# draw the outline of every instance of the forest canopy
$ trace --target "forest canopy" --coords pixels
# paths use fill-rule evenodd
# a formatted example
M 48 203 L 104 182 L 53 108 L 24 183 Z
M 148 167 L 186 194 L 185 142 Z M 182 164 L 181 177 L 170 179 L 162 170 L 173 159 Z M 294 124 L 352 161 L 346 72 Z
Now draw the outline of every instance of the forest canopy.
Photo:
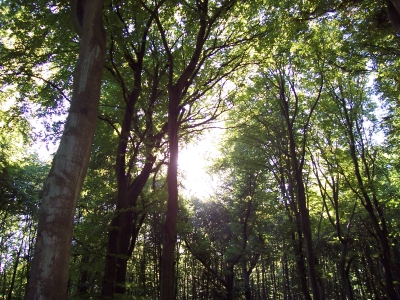
M 400 0 L 379 1 L 173 0 L 116 0 L 30 1 L 0 1 L 0 299 L 247 299 L 400 299 L 400 141 L 399 136 Z M 208 159 L 208 174 L 214 180 L 211 193 L 193 194 L 184 191 L 190 189 L 178 157 L 187 146 L 204 148 L 201 143 L 206 138 L 219 153 Z M 192 155 L 184 169 L 199 173 L 199 157 Z

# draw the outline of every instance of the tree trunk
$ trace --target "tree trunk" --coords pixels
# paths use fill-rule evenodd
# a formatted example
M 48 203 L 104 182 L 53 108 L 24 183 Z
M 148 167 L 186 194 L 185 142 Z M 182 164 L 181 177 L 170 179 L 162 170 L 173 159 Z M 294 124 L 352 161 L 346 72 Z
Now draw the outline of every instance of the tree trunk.
M 8 293 L 7 300 L 11 300 L 12 299 L 13 291 L 14 288 L 16 275 L 19 263 L 19 261 L 23 246 L 23 240 L 18 251 L 16 255 L 13 271 L 10 285 Z
M 387 9 L 388 13 L 389 20 L 390 20 L 397 34 L 400 34 L 400 1 L 398 0 L 386 0 Z
M 77 293 L 78 297 L 80 296 L 84 296 L 88 291 L 87 284 L 89 276 L 89 272 L 88 272 L 87 268 L 83 268 L 85 269 L 82 269 L 77 287 Z M 90 259 L 90 256 L 87 254 L 89 253 L 85 253 L 82 258 L 81 261 L 83 264 L 88 264 Z
M 292 178 L 289 175 L 287 179 L 288 184 L 287 185 L 284 176 L 284 172 L 283 168 L 280 168 L 280 179 L 279 184 L 280 188 L 284 201 L 289 221 L 291 224 L 295 223 L 295 227 L 292 231 L 291 236 L 295 258 L 298 274 L 296 274 L 296 278 L 300 281 L 301 290 L 305 300 L 311 300 L 311 297 L 308 288 L 304 254 L 303 253 L 303 240 L 302 225 L 300 214 L 297 205 L 295 201 L 295 190 L 294 192 L 295 185 Z M 290 170 L 291 166 L 290 158 L 285 160 L 287 170 Z M 284 195 L 289 194 L 289 199 L 287 202 Z M 294 219 L 292 214 L 292 213 L 294 214 Z M 297 238 L 295 237 L 297 232 Z
M 178 122 L 179 108 L 179 97 L 172 86 L 169 92 L 168 124 L 169 142 L 169 148 L 170 160 L 168 168 L 167 180 L 168 192 L 168 198 L 166 220 L 163 229 L 163 245 L 161 269 L 161 300 L 172 300 L 173 296 L 174 270 L 174 252 L 177 232 L 176 228 L 178 208 L 178 184 L 177 177 L 178 155 L 179 150 L 178 135 L 179 126 Z
M 243 260 L 242 263 L 242 274 L 244 283 L 245 297 L 246 300 L 250 300 L 252 299 L 251 292 L 250 281 L 250 277 L 251 271 L 248 271 L 246 265 L 246 261 Z
M 105 274 L 103 284 L 102 296 L 104 299 L 113 298 L 114 293 L 124 294 L 126 289 L 125 284 L 126 279 L 127 263 L 132 254 L 139 231 L 143 223 L 145 217 L 145 213 L 141 214 L 134 211 L 138 197 L 149 177 L 151 173 L 151 169 L 156 157 L 152 157 L 145 166 L 141 173 L 136 179 L 126 197 L 129 201 L 127 206 L 112 219 L 110 232 L 108 237 L 107 252 L 105 268 Z
M 108 237 L 107 251 L 102 291 L 102 295 L 103 299 L 112 299 L 115 293 L 125 294 L 125 286 L 127 263 L 130 256 L 130 245 L 134 245 L 138 231 L 142 223 L 137 224 L 138 216 L 134 216 L 133 208 L 135 208 L 137 200 L 152 171 L 152 167 L 156 158 L 150 155 L 141 173 L 136 178 L 126 193 L 124 185 L 119 185 L 119 190 L 117 211 L 119 211 L 111 221 L 110 230 Z M 135 235 L 133 231 L 137 232 L 135 237 Z
M 296 186 L 296 193 L 299 210 L 300 214 L 302 230 L 304 238 L 308 268 L 309 277 L 313 298 L 313 299 L 317 300 L 321 299 L 320 294 L 320 288 L 318 284 L 318 280 L 315 265 L 315 260 L 313 248 L 311 229 L 310 219 L 309 214 L 307 207 L 305 190 L 302 175 L 302 169 L 298 161 L 296 150 L 296 144 L 292 125 L 289 120 L 289 110 L 286 106 L 285 111 L 285 115 L 288 120 L 287 121 L 289 144 L 289 148 L 295 184 Z M 303 138 L 305 139 L 305 135 Z
M 316 269 L 315 266 L 315 260 L 312 241 L 311 227 L 309 215 L 308 210 L 306 204 L 306 200 L 304 186 L 302 179 L 301 171 L 297 169 L 295 172 L 297 187 L 297 194 L 301 220 L 302 222 L 302 229 L 304 237 L 308 267 L 309 278 L 313 295 L 313 299 L 317 300 L 321 299 L 320 294 Z M 294 156 L 294 160 L 296 159 Z
M 134 249 L 139 232 L 144 220 L 146 214 L 143 211 L 143 215 L 141 215 L 140 220 L 138 213 L 132 213 L 132 217 L 129 218 L 129 222 L 126 230 L 127 234 L 123 234 L 120 238 L 120 248 L 119 246 L 120 252 L 119 257 L 117 262 L 116 279 L 116 285 L 115 292 L 118 294 L 125 294 L 126 290 L 126 279 L 127 267 L 128 261 L 131 256 Z
M 234 298 L 234 280 L 235 276 L 234 271 L 234 265 L 229 265 L 228 267 L 227 265 L 225 272 L 226 272 L 225 279 L 226 296 L 225 300 L 233 300 Z
M 346 296 L 348 300 L 352 300 L 354 299 L 353 294 L 353 290 L 352 290 L 348 269 L 350 268 L 346 268 L 346 256 L 347 254 L 348 242 L 346 241 L 342 243 L 341 248 L 342 248 L 339 265 L 339 270 Z
M 299 273 L 299 279 L 301 283 L 301 290 L 305 300 L 311 300 L 311 298 L 310 294 L 308 290 L 306 271 L 306 270 L 303 251 L 303 244 L 301 230 L 298 230 L 298 241 L 296 241 L 296 239 L 292 237 L 292 240 L 295 244 L 294 243 L 297 270 Z
M 103 1 L 84 1 L 80 0 L 74 3 L 76 8 L 75 16 L 81 35 L 79 51 L 79 57 L 74 75 L 73 94 L 69 113 L 59 147 L 53 161 L 51 170 L 44 186 L 43 197 L 40 209 L 38 229 L 31 274 L 26 299 L 60 299 L 67 299 L 68 266 L 69 262 L 73 224 L 73 218 L 79 194 L 81 190 L 88 166 L 98 113 L 102 72 L 105 59 L 105 35 L 102 25 L 102 17 Z

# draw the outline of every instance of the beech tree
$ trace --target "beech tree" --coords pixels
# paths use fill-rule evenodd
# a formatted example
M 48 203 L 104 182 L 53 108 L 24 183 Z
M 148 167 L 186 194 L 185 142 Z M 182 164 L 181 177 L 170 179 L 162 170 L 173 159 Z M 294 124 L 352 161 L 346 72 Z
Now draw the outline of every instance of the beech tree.
M 72 3 L 74 22 L 77 31 L 80 37 L 79 57 L 74 75 L 74 86 L 70 109 L 58 150 L 53 160 L 52 167 L 45 184 L 40 210 L 37 237 L 26 299 L 67 299 L 68 266 L 71 246 L 73 218 L 80 191 L 82 187 L 89 161 L 96 122 L 100 95 L 101 80 L 105 57 L 105 36 L 102 24 L 102 17 L 103 1 L 76 1 Z
M 197 100 L 196 94 L 201 94 L 205 92 L 199 89 L 192 92 L 190 89 L 194 82 L 197 82 L 199 77 L 204 74 L 203 68 L 207 66 L 209 74 L 206 78 L 205 85 L 213 86 L 239 66 L 244 55 L 243 51 L 235 52 L 232 47 L 250 38 L 241 34 L 237 35 L 233 34 L 237 24 L 232 28 L 228 28 L 234 24 L 224 20 L 229 20 L 235 1 L 228 0 L 221 3 L 214 3 L 209 1 L 179 4 L 175 7 L 167 5 L 163 15 L 159 14 L 160 7 L 145 7 L 154 17 L 166 57 L 167 67 L 168 115 L 168 136 L 169 158 L 167 179 L 168 193 L 168 198 L 165 224 L 163 230 L 163 246 L 161 280 L 161 299 L 173 299 L 174 258 L 177 230 L 176 230 L 178 206 L 178 180 L 177 176 L 178 166 L 179 138 L 179 120 L 184 116 L 186 104 L 183 100 L 186 95 L 193 102 Z M 214 68 L 209 60 L 219 56 L 222 61 Z M 175 22 L 171 24 L 165 17 L 174 18 Z M 177 28 L 181 28 L 181 37 L 176 32 Z M 184 25 L 187 31 L 182 30 Z M 235 18 L 240 23 L 241 19 Z M 177 58 L 183 57 L 183 61 Z
M 101 119 L 112 126 L 119 138 L 116 159 L 116 173 L 118 194 L 115 215 L 111 221 L 103 287 L 103 297 L 112 297 L 116 293 L 124 295 L 127 263 L 135 246 L 137 235 L 146 216 L 147 209 L 139 211 L 137 201 L 152 172 L 157 173 L 165 162 L 162 158 L 158 162 L 156 152 L 163 152 L 166 141 L 171 142 L 166 136 L 170 122 L 165 116 L 168 105 L 168 92 L 164 84 L 168 82 L 170 65 L 168 53 L 174 49 L 174 66 L 185 65 L 185 54 L 191 52 L 191 48 L 186 46 L 177 51 L 174 46 L 166 52 L 163 45 L 163 36 L 164 32 L 160 33 L 159 24 L 168 22 L 171 13 L 180 13 L 191 14 L 191 7 L 186 5 L 172 8 L 163 1 L 153 6 L 148 6 L 148 3 L 136 3 L 136 7 L 133 11 L 125 6 L 114 5 L 107 16 L 110 27 L 109 33 L 111 42 L 109 49 L 110 56 L 105 65 L 111 76 L 110 83 L 120 87 L 122 104 L 109 101 L 102 111 Z M 225 40 L 222 46 L 227 56 L 226 64 L 217 70 L 197 67 L 193 72 L 202 74 L 203 78 L 195 80 L 196 75 L 192 74 L 193 89 L 180 102 L 181 115 L 177 121 L 183 130 L 179 135 L 184 136 L 196 128 L 197 130 L 218 116 L 224 110 L 226 97 L 215 97 L 210 101 L 203 101 L 203 106 L 197 103 L 203 95 L 222 88 L 222 80 L 235 70 L 240 64 L 242 52 L 229 56 L 230 47 Z M 193 25 L 191 21 L 180 25 L 183 31 L 191 31 Z M 216 57 L 217 46 L 210 44 L 208 56 Z M 183 41 L 189 41 L 194 34 L 179 37 L 176 42 L 184 45 Z M 114 105 L 125 112 L 121 115 L 107 109 Z M 208 57 L 203 57 L 197 52 L 195 60 L 201 60 L 201 64 L 205 64 Z M 168 27 L 174 34 L 178 28 Z M 156 11 L 166 9 L 157 16 Z M 133 25 L 137 29 L 133 31 L 129 30 Z M 120 63 L 126 60 L 126 66 Z M 232 40 L 233 44 L 240 42 Z
M 3 1 L 0 5 L 0 77 L 2 81 L 0 100 L 0 239 L 0 298 L 19 299 L 25 297 L 28 275 L 32 267 L 26 298 L 40 298 L 236 299 L 368 299 L 399 298 L 400 257 L 398 134 L 398 43 L 396 2 L 350 1 L 309 2 L 188 0 L 134 1 L 73 1 L 74 21 L 80 37 L 74 33 L 67 1 L 39 1 Z M 213 195 L 206 199 L 187 198 L 182 191 L 178 162 L 180 149 L 213 126 L 212 121 L 226 127 L 220 156 L 210 171 L 220 182 Z M 52 144 L 63 132 L 63 136 L 42 196 L 40 182 L 47 165 L 29 154 L 24 146 L 40 140 Z M 70 114 L 66 122 L 53 123 L 51 117 L 65 112 L 71 101 Z M 39 135 L 33 118 L 44 124 L 45 128 Z M 38 214 L 39 197 L 43 206 Z

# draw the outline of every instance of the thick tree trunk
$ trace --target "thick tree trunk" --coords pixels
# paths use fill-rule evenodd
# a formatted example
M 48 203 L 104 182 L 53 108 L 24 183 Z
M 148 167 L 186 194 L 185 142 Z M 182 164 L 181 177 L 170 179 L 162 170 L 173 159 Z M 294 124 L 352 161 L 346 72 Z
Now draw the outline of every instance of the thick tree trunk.
M 234 271 L 234 265 L 229 265 L 228 267 L 227 265 L 225 272 L 226 272 L 225 279 L 225 285 L 226 293 L 225 300 L 233 300 L 234 298 L 234 280 L 235 276 Z
M 133 208 L 135 208 L 137 200 L 152 171 L 152 167 L 155 161 L 155 157 L 149 155 L 148 160 L 142 171 L 131 185 L 128 192 L 124 192 L 125 188 L 123 186 L 119 191 L 117 211 L 121 209 L 111 221 L 110 230 L 108 238 L 107 251 L 104 276 L 102 290 L 102 295 L 103 299 L 112 299 L 115 293 L 125 294 L 125 283 L 127 263 L 130 255 L 130 245 L 135 243 L 136 237 L 133 233 L 133 230 L 139 229 L 134 226 L 141 226 L 141 222 L 137 225 L 138 216 L 134 216 Z
M 74 75 L 73 95 L 70 109 L 58 150 L 54 158 L 51 169 L 45 184 L 39 215 L 39 220 L 35 251 L 26 299 L 57 300 L 67 299 L 68 264 L 69 263 L 73 223 L 73 218 L 78 197 L 81 190 L 88 166 L 98 112 L 102 72 L 105 59 L 105 35 L 102 25 L 102 17 L 103 1 L 76 1 L 77 12 L 75 16 L 80 27 L 81 39 L 79 51 L 79 57 Z
M 251 300 L 252 298 L 251 294 L 250 277 L 251 272 L 248 271 L 246 267 L 246 263 L 244 260 L 242 263 L 242 273 L 244 285 L 244 289 L 245 299 L 247 300 Z
M 347 254 L 348 242 L 346 241 L 342 243 L 341 248 L 342 248 L 339 265 L 339 270 L 341 277 L 346 296 L 348 300 L 352 300 L 354 299 L 353 292 L 349 276 L 348 269 L 350 268 L 346 268 L 346 258 Z
M 126 290 L 126 277 L 128 260 L 132 255 L 140 229 L 144 221 L 146 214 L 143 214 L 138 220 L 138 215 L 134 213 L 134 219 L 132 223 L 132 228 L 130 228 L 131 232 L 129 232 L 129 236 L 125 236 L 124 238 L 121 238 L 121 240 L 126 240 L 123 242 L 124 246 L 127 241 L 126 248 L 120 244 L 120 249 L 123 249 L 123 254 L 118 260 L 116 274 L 116 287 L 115 292 L 121 294 L 125 294 Z

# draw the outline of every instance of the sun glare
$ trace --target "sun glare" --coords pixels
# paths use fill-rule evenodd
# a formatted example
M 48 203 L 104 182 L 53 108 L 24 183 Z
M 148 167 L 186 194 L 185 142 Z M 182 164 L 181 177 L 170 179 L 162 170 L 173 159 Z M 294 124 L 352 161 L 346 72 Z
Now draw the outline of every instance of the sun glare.
M 222 132 L 222 129 L 213 129 L 210 133 L 205 133 L 201 139 L 195 143 L 188 145 L 181 150 L 179 156 L 178 168 L 181 175 L 181 181 L 182 185 L 180 190 L 183 195 L 187 197 L 196 197 L 203 200 L 213 194 L 217 184 L 216 180 L 211 175 L 207 174 L 207 168 L 211 163 L 212 159 L 219 156 L 218 145 Z

